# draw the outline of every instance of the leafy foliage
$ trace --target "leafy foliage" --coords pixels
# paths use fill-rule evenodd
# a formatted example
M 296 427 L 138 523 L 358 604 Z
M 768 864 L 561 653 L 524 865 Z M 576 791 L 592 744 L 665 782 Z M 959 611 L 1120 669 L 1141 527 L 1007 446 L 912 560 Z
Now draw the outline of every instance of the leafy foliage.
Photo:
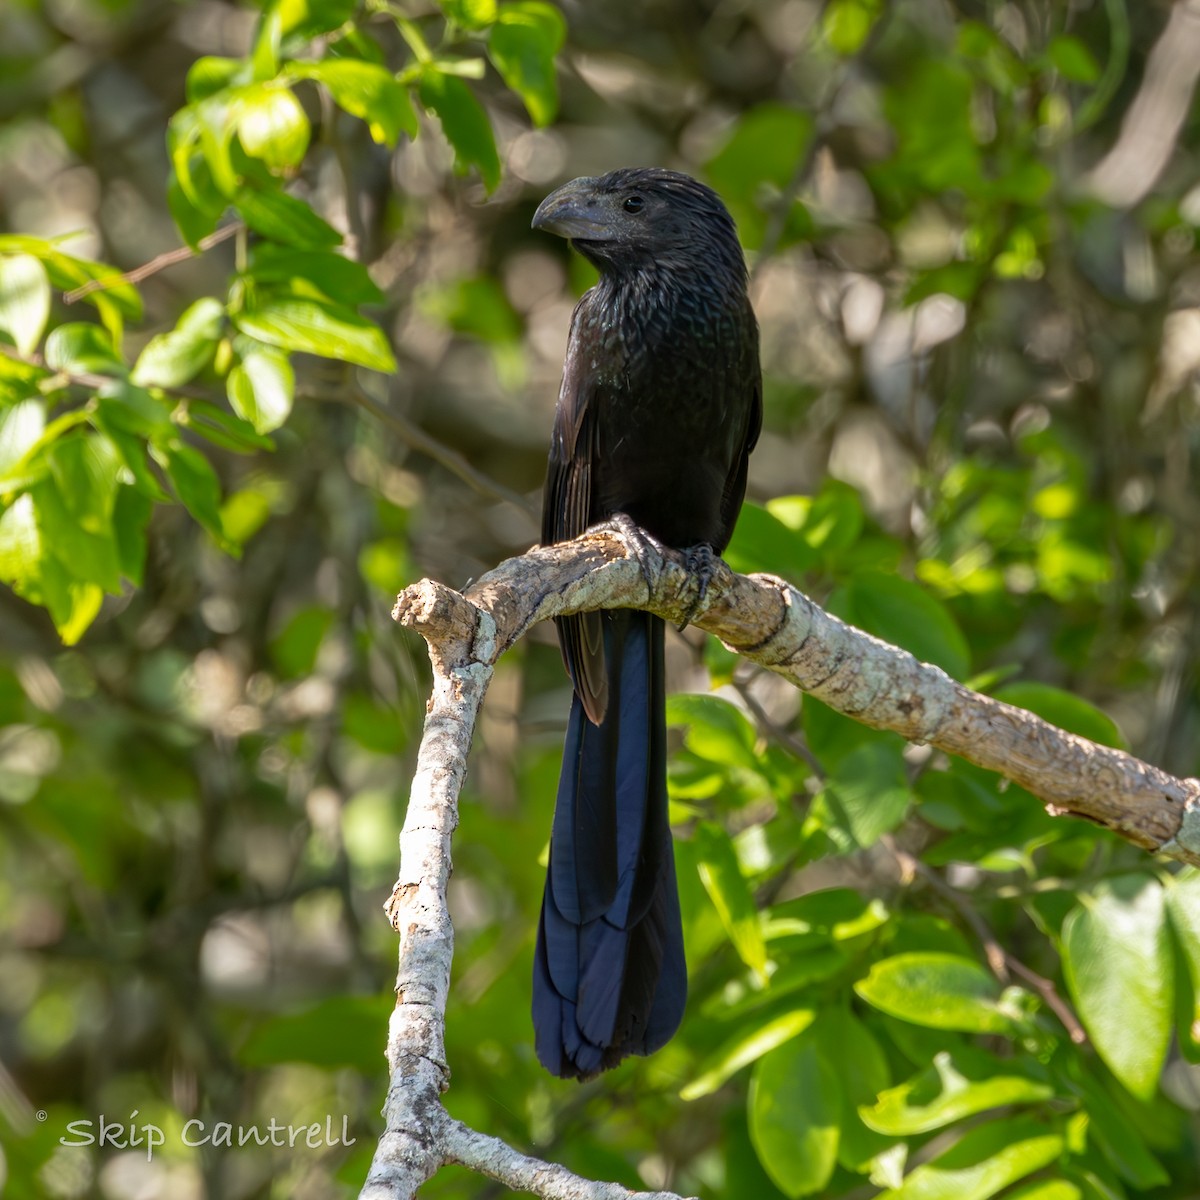
M 121 0 L 67 14 L 14 5 L 0 90 L 0 578 L 12 589 L 0 605 L 1 1030 L 14 1086 L 0 1114 L 11 1195 L 122 1195 L 120 1148 L 61 1146 L 68 1121 L 140 1114 L 171 1133 L 145 1170 L 163 1195 L 355 1194 L 377 1133 L 394 937 L 377 913 L 394 877 L 400 782 L 410 775 L 426 690 L 420 652 L 389 629 L 391 595 L 420 574 L 465 580 L 538 536 L 512 492 L 537 495 L 577 261 L 526 230 L 533 205 L 558 178 L 644 158 L 683 164 L 723 192 L 751 252 L 764 344 L 766 427 L 729 563 L 787 577 L 844 619 L 1062 727 L 1195 776 L 1200 709 L 1193 600 L 1200 572 L 1195 516 L 1197 129 L 1184 123 L 1173 164 L 1132 211 L 1111 209 L 1078 175 L 1117 140 L 1162 15 L 1123 6 L 956 6 L 832 0 L 801 30 L 784 2 L 707 14 L 687 5 L 559 8 L 541 0 L 441 0 L 436 9 L 334 0 L 273 0 L 258 11 L 182 3 L 152 26 Z M 1200 880 L 1082 823 L 1053 818 L 1022 789 L 781 691 L 716 644 L 674 643 L 671 670 L 691 658 L 690 689 L 671 696 L 671 799 L 692 992 L 682 1032 L 659 1054 L 572 1091 L 540 1072 L 529 1045 L 528 972 L 567 694 L 556 652 L 535 634 L 502 664 L 485 712 L 455 852 L 456 967 L 447 1032 L 454 1115 L 592 1176 L 729 1200 L 788 1196 L 1060 1200 L 1191 1197 L 1199 1189 Z M 307 1122 L 345 1113 L 354 1143 L 305 1152 L 184 1146 L 184 1122 Z M 448 1169 L 424 1189 L 434 1199 L 480 1195 L 480 1180 Z M 124 275 L 182 240 L 197 256 Z M 78 82 L 44 63 L 106 62 Z

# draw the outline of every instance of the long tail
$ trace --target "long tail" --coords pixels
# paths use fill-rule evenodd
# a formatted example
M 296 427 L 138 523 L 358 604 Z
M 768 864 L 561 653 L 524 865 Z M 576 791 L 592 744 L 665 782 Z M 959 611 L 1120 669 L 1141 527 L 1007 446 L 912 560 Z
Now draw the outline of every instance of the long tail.
M 686 998 L 686 972 L 666 789 L 666 749 L 663 621 L 648 614 L 626 610 L 606 614 L 604 624 L 609 693 L 605 720 L 597 726 L 589 721 L 578 698 L 574 698 L 565 744 L 534 968 L 533 1013 L 538 1059 L 555 1076 L 585 1078 L 612 1067 L 630 1054 L 651 1054 L 669 1040 L 681 1022 Z

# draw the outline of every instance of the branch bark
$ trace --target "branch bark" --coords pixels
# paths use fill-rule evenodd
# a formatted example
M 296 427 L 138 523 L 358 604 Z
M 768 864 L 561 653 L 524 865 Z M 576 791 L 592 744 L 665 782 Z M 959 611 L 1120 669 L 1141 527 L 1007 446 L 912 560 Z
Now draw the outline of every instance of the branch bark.
M 681 555 L 639 540 L 634 544 L 618 528 L 602 525 L 569 543 L 537 548 L 503 563 L 460 593 L 426 579 L 400 593 L 393 615 L 401 624 L 420 632 L 428 643 L 435 677 L 401 842 L 400 874 L 386 908 L 401 941 L 396 1003 L 386 1050 L 392 1077 L 384 1110 L 386 1126 L 361 1195 L 364 1200 L 405 1200 L 447 1162 L 472 1167 L 512 1188 L 555 1200 L 681 1200 L 669 1193 L 633 1193 L 618 1185 L 584 1180 L 452 1121 L 439 1101 L 450 1080 L 444 1052 L 444 1022 L 454 934 L 446 906 L 451 841 L 475 720 L 496 661 L 537 621 L 572 612 L 614 607 L 644 608 L 677 623 L 687 618 L 751 661 L 770 669 L 837 710 L 874 727 L 893 730 L 912 742 L 927 743 L 999 773 L 1043 799 L 1051 814 L 1079 816 L 1105 826 L 1140 847 L 1200 866 L 1200 780 L 1176 778 L 1130 755 L 1062 731 L 1029 713 L 969 690 L 939 669 L 834 618 L 780 578 L 736 575 L 722 562 L 696 611 L 697 586 Z

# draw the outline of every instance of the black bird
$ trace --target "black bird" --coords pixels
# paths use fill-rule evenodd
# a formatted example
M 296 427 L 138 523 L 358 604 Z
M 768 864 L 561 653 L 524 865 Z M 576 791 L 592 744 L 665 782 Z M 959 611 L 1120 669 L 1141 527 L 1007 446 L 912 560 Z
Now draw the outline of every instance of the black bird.
M 714 191 L 682 173 L 637 167 L 572 181 L 548 196 L 538 208 L 532 226 L 568 238 L 602 273 L 574 310 L 551 443 L 543 513 L 543 544 L 571 539 L 605 519 L 621 513 L 669 548 L 696 549 L 700 562 L 727 546 L 744 496 L 748 457 L 761 429 L 761 386 L 757 325 L 747 294 L 747 271 L 732 218 Z M 642 611 L 621 610 L 559 618 L 559 642 L 575 691 L 566 737 L 534 968 L 533 1013 L 538 1058 L 553 1075 L 584 1079 L 615 1065 L 630 1054 L 650 1054 L 667 1042 L 683 1019 L 687 982 L 667 798 L 663 620 Z

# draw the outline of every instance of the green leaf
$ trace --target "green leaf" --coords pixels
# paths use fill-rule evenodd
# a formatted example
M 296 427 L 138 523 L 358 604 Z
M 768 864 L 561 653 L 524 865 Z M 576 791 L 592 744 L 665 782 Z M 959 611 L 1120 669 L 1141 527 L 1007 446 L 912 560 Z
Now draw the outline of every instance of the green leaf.
M 117 490 L 112 519 L 112 527 L 121 574 L 136 586 L 142 585 L 147 545 L 146 538 L 146 528 L 154 509 L 154 499 L 134 486 L 121 486 Z
M 166 388 L 178 387 L 188 382 L 210 363 L 221 335 L 225 314 L 224 305 L 212 298 L 202 298 L 190 306 L 181 316 L 174 330 L 153 337 L 140 354 L 130 377 L 133 383 L 142 386 L 155 385 Z
M 1068 915 L 1062 930 L 1064 966 L 1068 986 L 1081 1019 L 1101 1058 L 1131 1093 L 1146 1102 L 1154 1096 L 1168 1047 L 1172 1020 L 1173 964 L 1162 885 L 1149 875 L 1126 875 L 1100 884 L 1091 892 L 1080 896 L 1078 906 Z
M 742 1029 L 704 1062 L 695 1078 L 681 1089 L 680 1096 L 687 1102 L 712 1093 L 738 1071 L 804 1031 L 815 1020 L 816 1013 L 808 1009 L 795 1009 L 757 1025 Z
M 261 434 L 269 433 L 283 424 L 290 413 L 294 395 L 294 374 L 287 355 L 275 349 L 264 347 L 243 352 L 240 361 L 233 366 L 227 378 L 227 392 L 231 406 L 240 417 L 247 421 Z
M 99 421 L 109 433 L 120 431 L 150 440 L 160 440 L 174 436 L 174 426 L 171 420 L 172 402 L 145 389 L 122 382 L 105 391 L 97 397 L 97 409 Z
M 402 132 L 416 138 L 419 123 L 407 90 L 390 71 L 375 64 L 352 59 L 326 59 L 317 63 L 290 63 L 288 69 L 291 74 L 315 80 L 327 88 L 336 104 L 352 115 L 366 121 L 373 140 L 394 148 Z
M 350 306 L 382 303 L 385 297 L 362 264 L 335 252 L 319 250 L 307 251 L 261 243 L 253 248 L 249 275 L 256 284 L 288 285 L 282 289 L 297 294 L 319 293 L 318 298 L 324 298 Z
M 423 105 L 437 116 L 447 138 L 455 152 L 455 166 L 460 173 L 473 166 L 477 168 L 487 190 L 492 191 L 500 180 L 500 166 L 494 136 L 486 114 L 468 86 L 459 78 L 447 74 L 429 64 L 420 74 L 419 93 Z
M 228 205 L 228 200 L 216 187 L 206 161 L 197 157 L 191 165 L 189 189 L 185 191 L 175 170 L 168 181 L 167 200 L 169 210 L 187 244 L 194 249 L 198 249 L 200 241 L 214 231 L 218 221 Z
M 500 6 L 498 17 L 488 37 L 488 55 L 506 84 L 521 97 L 535 125 L 542 126 L 549 124 L 557 114 L 558 98 L 554 61 L 566 37 L 566 22 L 558 9 L 540 0 L 516 0 Z
M 822 33 L 833 50 L 840 55 L 847 56 L 855 54 L 861 49 L 882 11 L 882 3 L 878 0 L 831 0 L 825 9 L 822 19 Z
M 338 996 L 323 1001 L 301 1012 L 264 1018 L 239 1047 L 238 1060 L 248 1067 L 257 1068 L 292 1062 L 313 1063 L 323 1067 L 352 1067 L 362 1071 L 370 1071 L 378 1057 L 378 1032 L 381 1022 L 386 1024 L 387 1013 L 376 997 Z
M 45 427 L 45 404 L 39 399 L 28 399 L 0 410 L 0 493 L 12 490 L 17 480 L 13 475 L 25 466 L 26 456 L 41 440 Z
M 877 929 L 889 920 L 889 911 L 879 898 L 866 899 L 853 889 L 840 887 L 820 889 L 773 906 L 766 913 L 765 936 L 770 939 L 787 937 L 792 948 L 817 946 L 861 937 Z
M 1025 1118 L 994 1121 L 970 1130 L 953 1147 L 911 1172 L 900 1187 L 883 1192 L 878 1200 L 985 1200 L 1015 1182 L 1055 1161 L 1064 1149 L 1064 1137 L 1047 1127 L 1046 1123 Z
M 265 524 L 272 512 L 272 488 L 252 485 L 228 496 L 221 508 L 221 517 L 224 534 L 230 543 L 236 546 L 243 546 Z
M 768 510 L 747 502 L 742 508 L 730 543 L 723 556 L 732 569 L 740 573 L 771 572 L 792 579 L 815 564 L 819 557 L 804 538 Z
M 52 473 L 57 482 L 68 511 L 79 527 L 91 533 L 103 535 L 108 533 L 122 464 L 120 454 L 111 440 L 101 433 L 77 433 L 57 440 L 47 453 Z
M 1061 689 L 1045 684 L 1029 681 L 1008 684 L 996 690 L 994 696 L 1005 703 L 1024 709 L 1065 730 L 1101 744 L 1123 749 L 1128 746 L 1115 722 L 1106 714 L 1085 700 Z
M 19 594 L 38 602 L 35 598 L 42 554 L 42 542 L 32 497 L 27 493 L 18 498 L 0 514 L 0 579 L 11 586 Z
M 0 330 L 9 333 L 17 349 L 22 355 L 31 355 L 40 342 L 50 311 L 50 285 L 46 270 L 39 258 L 26 254 L 0 257 Z
M 242 332 L 260 341 L 280 348 L 354 363 L 383 372 L 393 372 L 396 368 L 395 359 L 385 337 L 377 325 L 340 305 L 283 294 L 259 293 L 250 307 L 234 315 L 234 322 Z
M 304 250 L 322 250 L 339 244 L 342 240 L 341 235 L 314 212 L 308 204 L 283 192 L 267 187 L 261 189 L 247 186 L 236 189 L 232 199 L 233 205 L 250 228 L 265 237 Z
M 788 944 L 785 957 L 771 975 L 765 990 L 752 975 L 727 983 L 720 993 L 715 994 L 702 1006 L 704 1014 L 723 1021 L 740 1022 L 749 1014 L 774 1006 L 783 998 L 806 989 L 813 983 L 828 979 L 842 971 L 850 960 L 848 955 L 837 948 L 828 945 L 809 950 L 794 949 Z
M 871 1162 L 890 1145 L 889 1141 L 865 1125 L 859 1114 L 859 1108 L 875 1103 L 877 1097 L 890 1083 L 891 1077 L 885 1052 L 867 1026 L 846 1008 L 830 1008 L 821 1014 L 809 1032 L 822 1056 L 839 1079 L 842 1092 L 842 1110 L 840 1116 L 840 1134 L 837 1152 L 838 1160 L 847 1170 L 862 1172 L 869 1170 Z
M 755 974 L 765 985 L 767 958 L 760 916 L 746 881 L 740 870 L 731 840 L 723 828 L 708 822 L 702 822 L 696 827 L 695 836 L 700 877 L 740 958 Z
M 43 580 L 46 572 L 46 556 L 51 555 L 60 565 L 64 582 L 90 585 L 110 593 L 119 593 L 121 585 L 120 561 L 109 521 L 99 531 L 84 528 L 78 521 L 72 505 L 68 503 L 69 491 L 65 496 L 61 482 L 46 477 L 30 490 L 37 512 L 37 524 L 43 539 Z
M 306 676 L 312 673 L 322 641 L 333 623 L 335 615 L 330 609 L 314 605 L 302 608 L 293 614 L 284 627 L 270 642 L 271 654 L 277 668 L 284 678 L 297 678 Z
M 826 479 L 816 496 L 783 496 L 767 501 L 767 510 L 781 522 L 801 535 L 805 542 L 828 557 L 850 549 L 858 540 L 864 526 L 864 513 L 861 499 L 854 487 L 836 480 Z
M 1055 1091 L 1050 1085 L 1014 1071 L 1012 1065 L 978 1051 L 962 1050 L 953 1053 L 943 1052 L 936 1055 L 930 1068 L 898 1086 L 880 1094 L 874 1105 L 859 1110 L 865 1124 L 881 1133 L 896 1137 L 925 1133 L 993 1108 L 1044 1101 L 1053 1097 Z
M 1047 60 L 1063 77 L 1070 81 L 1088 84 L 1097 82 L 1101 74 L 1100 68 L 1087 45 L 1077 37 L 1066 35 L 1057 35 L 1051 38 L 1046 50 Z
M 402 752 L 407 744 L 407 724 L 403 715 L 397 710 L 378 703 L 363 693 L 355 692 L 347 695 L 341 705 L 342 732 L 365 748 L 375 753 L 393 756 Z
M 53 329 L 46 341 L 45 354 L 47 365 L 56 370 L 80 374 L 85 373 L 123 376 L 127 370 L 126 364 L 116 352 L 110 335 L 98 325 L 80 322 L 63 324 Z
M 496 19 L 498 10 L 496 0 L 439 0 L 439 6 L 447 17 L 468 30 L 481 30 L 493 23 Z
M 353 17 L 359 6 L 359 0 L 279 0 L 277 7 L 281 35 L 288 35 L 292 38 L 305 41 L 339 29 Z
M 182 425 L 214 444 L 237 453 L 245 454 L 260 450 L 271 450 L 275 445 L 270 438 L 257 432 L 249 422 L 234 414 L 200 400 L 189 400 L 185 408 L 178 410 L 175 418 Z
M 777 1187 L 791 1198 L 820 1192 L 828 1183 L 836 1164 L 843 1094 L 836 1071 L 819 1052 L 815 1038 L 806 1034 L 783 1045 L 761 1058 L 753 1072 L 747 1106 L 751 1138 L 762 1165 Z
M 1087 1072 L 1076 1069 L 1071 1071 L 1070 1087 L 1082 1100 L 1083 1110 L 1086 1114 L 1088 1141 L 1098 1147 L 1106 1160 L 1120 1176 L 1143 1192 L 1170 1182 L 1168 1175 L 1147 1146 L 1143 1136 L 1126 1114 L 1122 1112 L 1103 1086 Z
M 455 330 L 492 344 L 512 343 L 520 337 L 522 330 L 521 320 L 498 281 L 488 275 L 457 280 L 446 287 L 424 294 L 422 308 Z
M 51 241 L 26 235 L 0 235 L 0 254 L 29 254 L 43 262 L 53 288 L 66 291 L 97 281 L 103 282 L 104 288 L 90 292 L 85 298 L 85 302 L 95 307 L 105 327 L 114 341 L 119 337 L 124 319 L 138 319 L 142 312 L 141 298 L 136 288 L 127 281 L 115 267 L 65 254 Z
M 814 125 L 811 115 L 795 106 L 772 101 L 761 104 L 743 113 L 737 121 L 727 141 L 707 165 L 709 180 L 730 207 L 744 242 L 752 247 L 760 244 L 766 224 L 763 201 L 764 190 L 774 198 L 784 192 L 805 156 L 813 135 Z M 793 243 L 810 221 L 801 205 L 795 204 L 788 213 L 781 238 L 781 244 Z
M 1043 1179 L 1026 1184 L 1006 1193 L 1006 1200 L 1084 1200 L 1084 1194 L 1074 1183 L 1063 1180 L 1047 1180 Z
M 196 60 L 188 70 L 185 85 L 185 94 L 189 104 L 195 104 L 225 89 L 248 81 L 249 68 L 243 59 L 209 56 L 205 56 Z
M 882 835 L 898 827 L 906 816 L 911 798 L 901 748 L 892 740 L 872 739 L 862 742 L 841 759 L 827 777 L 825 788 L 820 798 L 828 809 L 831 820 L 826 824 L 827 833 L 837 829 L 834 840 L 844 854 L 874 845 Z
M 1181 1050 L 1190 1063 L 1200 1062 L 1200 872 L 1190 869 L 1168 880 L 1165 897 L 1168 917 L 1175 935 L 1181 958 L 1179 1020 L 1178 1037 Z
M 237 88 L 234 115 L 239 141 L 247 154 L 262 161 L 273 170 L 284 170 L 298 165 L 303 159 L 308 147 L 311 131 L 307 115 L 290 88 L 273 82 Z
M 845 588 L 836 594 L 829 607 L 845 620 L 884 640 L 908 650 L 920 660 L 940 666 L 955 678 L 963 678 L 970 669 L 970 649 L 959 627 L 943 604 L 917 585 L 897 575 L 873 569 L 860 569 L 853 574 Z
M 724 765 L 740 767 L 757 773 L 761 765 L 755 750 L 758 735 L 748 720 L 734 705 L 715 695 L 676 693 L 667 698 L 667 720 L 670 727 L 686 726 L 685 744 L 690 751 L 705 760 Z
M 973 960 L 952 954 L 936 952 L 909 952 L 875 962 L 866 978 L 855 984 L 855 990 L 861 998 L 882 1011 L 919 1026 L 982 1033 L 1013 1034 L 1016 1029 L 1014 1018 L 1000 1006 L 1000 988 L 993 976 Z
M 151 446 L 151 454 L 163 468 L 178 499 L 205 530 L 209 532 L 220 544 L 226 545 L 220 515 L 220 485 L 214 469 L 205 456 L 191 446 L 177 440 L 168 444 Z

